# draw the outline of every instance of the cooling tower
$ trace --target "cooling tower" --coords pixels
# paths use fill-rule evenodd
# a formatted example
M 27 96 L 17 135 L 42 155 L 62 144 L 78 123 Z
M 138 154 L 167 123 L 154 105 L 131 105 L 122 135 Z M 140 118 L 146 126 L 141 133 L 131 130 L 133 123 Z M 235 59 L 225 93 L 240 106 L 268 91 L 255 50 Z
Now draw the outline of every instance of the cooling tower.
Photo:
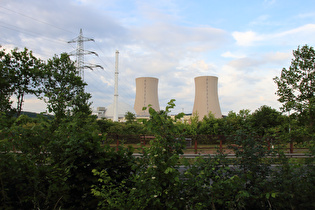
M 193 115 L 198 114 L 200 120 L 202 120 L 204 116 L 207 116 L 211 110 L 212 115 L 213 113 L 215 117 L 216 118 L 222 118 L 222 115 L 219 103 L 218 94 L 218 77 L 210 76 L 201 76 L 195 78 L 195 98 L 193 110 Z
M 143 107 L 147 107 L 150 103 L 151 104 L 153 109 L 157 111 L 160 111 L 158 96 L 158 80 L 157 78 L 149 77 L 139 77 L 141 78 L 136 78 L 136 96 L 135 100 L 134 109 L 138 117 L 143 117 L 148 116 L 150 115 L 148 111 L 148 109 L 144 111 L 142 109 Z

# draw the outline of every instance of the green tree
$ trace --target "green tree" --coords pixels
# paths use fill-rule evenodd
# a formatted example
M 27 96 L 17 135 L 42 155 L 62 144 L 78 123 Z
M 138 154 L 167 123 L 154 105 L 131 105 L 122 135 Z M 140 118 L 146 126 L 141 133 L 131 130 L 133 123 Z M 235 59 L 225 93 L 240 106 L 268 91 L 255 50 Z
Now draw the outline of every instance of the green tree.
M 200 129 L 200 133 L 202 134 L 213 135 L 217 135 L 219 131 L 219 119 L 216 119 L 212 113 L 210 111 L 209 113 L 206 117 L 205 115 L 203 119 L 201 122 Z
M 250 111 L 251 110 L 245 109 L 247 110 L 242 109 L 244 110 L 240 110 L 239 113 L 236 113 L 232 111 L 230 111 L 226 117 L 222 119 L 222 129 L 221 127 L 222 132 L 226 135 L 232 135 L 236 134 L 236 131 L 242 129 L 250 123 L 249 120 L 251 116 Z
M 253 112 L 251 117 L 250 120 L 252 122 L 252 126 L 256 133 L 263 137 L 271 128 L 274 128 L 282 124 L 282 116 L 280 112 L 268 106 L 264 105 L 262 106 L 254 112 Z
M 38 87 L 41 81 L 41 77 L 43 62 L 39 59 L 34 56 L 32 52 L 25 48 L 24 51 L 20 51 L 19 52 L 17 48 L 6 54 L 4 50 L 0 51 L 1 62 L 0 60 L 1 82 L 1 90 L 0 94 L 1 110 L 7 111 L 12 102 L 10 101 L 10 97 L 14 94 L 17 100 L 17 108 L 16 106 L 17 116 L 21 114 L 24 98 L 26 94 L 33 94 L 38 96 L 40 92 Z
M 10 71 L 8 67 L 10 63 L 10 55 L 6 53 L 4 49 L 3 48 L 0 52 L 0 111 L 5 112 L 7 112 L 11 110 L 11 106 L 12 102 L 10 99 L 13 93 L 13 88 L 11 87 L 10 80 Z
M 133 123 L 136 119 L 136 115 L 133 113 L 128 111 L 128 113 L 127 111 L 125 115 L 126 123 Z
M 314 48 L 307 45 L 299 47 L 295 50 L 293 52 L 294 59 L 292 59 L 289 69 L 283 68 L 280 77 L 275 77 L 274 80 L 278 87 L 278 89 L 276 93 L 279 97 L 278 101 L 283 103 L 282 110 L 286 112 L 294 111 L 300 114 L 300 116 L 304 118 L 310 128 L 314 131 L 315 111 L 315 97 L 314 93 L 315 89 L 315 52 Z
M 73 61 L 71 61 L 69 55 L 63 53 L 59 57 L 55 55 L 52 59 L 49 59 L 45 67 L 45 71 L 43 85 L 42 89 L 43 95 L 42 97 L 47 104 L 48 111 L 54 113 L 57 123 L 71 110 L 74 112 L 78 112 L 83 109 L 85 113 L 90 111 L 88 101 L 90 94 L 84 92 L 84 88 L 86 84 L 78 74 L 78 72 Z

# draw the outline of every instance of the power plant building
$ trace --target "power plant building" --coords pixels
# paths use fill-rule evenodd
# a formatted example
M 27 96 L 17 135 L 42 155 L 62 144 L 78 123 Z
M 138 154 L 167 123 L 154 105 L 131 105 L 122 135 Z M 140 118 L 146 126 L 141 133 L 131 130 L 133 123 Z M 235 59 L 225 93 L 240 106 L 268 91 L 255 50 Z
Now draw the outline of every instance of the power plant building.
M 197 115 L 199 116 L 199 120 L 202 120 L 204 116 L 206 116 L 211 112 L 214 116 L 216 118 L 222 118 L 222 115 L 219 102 L 218 93 L 218 77 L 212 76 L 202 76 L 198 77 L 195 77 L 195 97 L 193 109 L 193 115 Z
M 137 117 L 146 117 L 150 116 L 149 111 L 148 109 L 142 111 L 143 107 L 148 107 L 148 105 L 153 105 L 151 106 L 155 111 L 160 111 L 159 101 L 158 96 L 158 79 L 153 77 L 138 77 L 140 78 L 136 78 L 136 94 L 134 107 Z

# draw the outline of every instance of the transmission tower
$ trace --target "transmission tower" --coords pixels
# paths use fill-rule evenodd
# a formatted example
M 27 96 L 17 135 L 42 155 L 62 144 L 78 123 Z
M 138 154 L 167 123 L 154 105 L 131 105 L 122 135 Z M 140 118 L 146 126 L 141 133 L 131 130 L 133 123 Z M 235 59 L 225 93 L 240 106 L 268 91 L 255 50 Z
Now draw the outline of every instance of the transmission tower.
M 68 55 L 75 55 L 76 57 L 76 66 L 78 70 L 79 74 L 79 77 L 80 75 L 83 81 L 84 79 L 84 69 L 87 68 L 91 69 L 99 67 L 99 68 L 103 69 L 103 67 L 99 65 L 89 64 L 85 65 L 84 59 L 84 55 L 91 54 L 98 56 L 98 54 L 92 51 L 84 50 L 84 45 L 83 43 L 87 41 L 93 41 L 94 43 L 94 39 L 83 37 L 82 29 L 80 29 L 80 33 L 79 36 L 67 42 L 70 43 L 77 43 L 77 47 L 75 52 L 72 52 Z

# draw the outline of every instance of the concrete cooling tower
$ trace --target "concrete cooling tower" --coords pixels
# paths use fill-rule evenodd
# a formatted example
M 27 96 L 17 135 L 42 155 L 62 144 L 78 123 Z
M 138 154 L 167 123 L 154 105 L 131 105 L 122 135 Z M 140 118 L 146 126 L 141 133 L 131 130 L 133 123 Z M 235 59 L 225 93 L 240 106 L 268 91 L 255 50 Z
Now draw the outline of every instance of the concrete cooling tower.
M 136 78 L 136 96 L 135 100 L 134 109 L 138 117 L 145 117 L 150 116 L 148 109 L 144 111 L 142 109 L 143 107 L 147 107 L 150 103 L 151 104 L 153 109 L 157 111 L 160 111 L 160 109 L 158 97 L 158 80 L 157 78 L 149 77 L 139 77 L 141 78 Z
M 216 118 L 222 118 L 222 115 L 219 103 L 218 94 L 218 77 L 210 76 L 201 76 L 195 78 L 195 97 L 193 111 L 193 115 L 198 114 L 199 118 L 199 120 L 202 120 L 204 116 L 207 116 L 211 110 L 212 115 L 213 113 L 215 117 Z

